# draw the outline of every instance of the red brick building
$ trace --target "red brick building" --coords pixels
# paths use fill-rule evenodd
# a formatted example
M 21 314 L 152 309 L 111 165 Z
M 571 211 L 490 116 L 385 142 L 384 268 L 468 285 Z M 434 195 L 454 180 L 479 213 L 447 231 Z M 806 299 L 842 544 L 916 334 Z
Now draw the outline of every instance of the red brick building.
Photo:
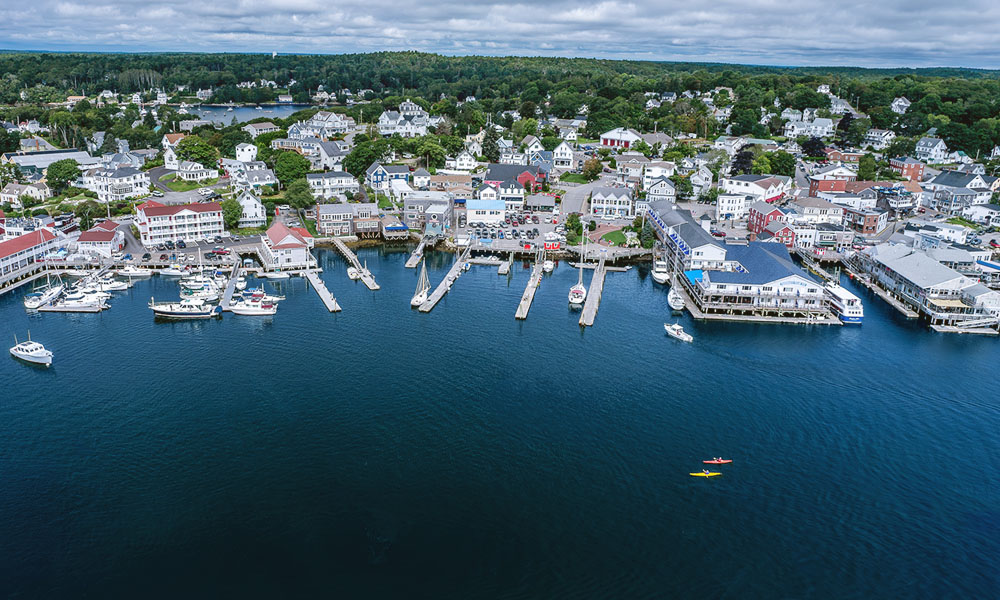
M 925 164 L 922 162 L 910 157 L 894 158 L 889 161 L 890 168 L 901 176 L 911 181 L 921 182 L 924 174 Z

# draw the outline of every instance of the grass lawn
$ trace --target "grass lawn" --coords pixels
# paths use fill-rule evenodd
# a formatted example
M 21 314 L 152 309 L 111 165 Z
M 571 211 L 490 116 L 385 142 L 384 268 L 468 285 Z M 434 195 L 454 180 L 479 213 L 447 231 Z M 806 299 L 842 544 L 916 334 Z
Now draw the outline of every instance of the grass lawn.
M 378 205 L 379 209 L 385 209 L 392 208 L 393 204 L 389 197 L 379 193 L 376 197 L 376 201 Z
M 574 173 L 565 173 L 560 176 L 560 181 L 575 183 L 587 183 L 588 181 L 582 174 Z
M 173 179 L 172 175 L 171 174 L 163 177 L 171 177 L 171 180 L 165 182 L 168 188 L 176 192 L 185 192 L 213 185 L 218 182 L 218 178 L 214 178 L 200 181 L 188 181 L 176 179 Z M 160 181 L 165 181 L 162 177 Z
M 979 230 L 979 225 L 973 222 L 967 220 L 961 217 L 950 217 L 946 222 L 950 224 L 954 224 L 969 227 L 975 230 Z
M 621 230 L 616 230 L 603 235 L 601 239 L 612 243 L 616 246 L 622 246 L 626 242 L 626 238 L 624 234 Z
M 578 136 L 576 143 L 580 145 L 595 144 L 599 143 L 600 140 L 596 139 L 591 139 Z
M 315 221 L 307 219 L 303 219 L 302 221 L 305 227 L 314 237 L 318 237 L 319 235 L 317 232 Z

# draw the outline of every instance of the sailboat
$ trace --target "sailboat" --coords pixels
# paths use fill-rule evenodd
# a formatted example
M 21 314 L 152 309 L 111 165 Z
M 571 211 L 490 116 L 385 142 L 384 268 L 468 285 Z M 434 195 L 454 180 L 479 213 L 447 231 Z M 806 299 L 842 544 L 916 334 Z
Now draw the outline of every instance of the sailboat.
M 670 287 L 667 298 L 668 304 L 670 308 L 676 311 L 682 311 L 685 307 L 685 303 L 683 298 L 677 289 L 677 282 L 676 275 L 678 267 L 678 263 L 676 259 L 679 249 L 677 249 L 675 253 L 674 267 L 671 272 L 671 280 Z
M 586 254 L 586 244 L 584 247 L 584 251 L 581 255 L 579 269 L 579 278 L 578 283 L 571 287 L 568 296 L 568 300 L 571 305 L 580 305 L 584 303 L 587 295 L 587 289 L 583 282 L 583 265 Z
M 53 285 L 50 274 L 46 272 L 46 284 L 42 287 L 36 288 L 31 292 L 25 295 L 23 302 L 26 309 L 33 310 L 48 304 L 58 298 L 64 289 L 61 280 L 57 274 L 57 284 Z
M 431 287 L 426 270 L 425 258 L 421 263 L 421 269 L 416 288 L 415 293 L 411 300 L 411 307 L 419 307 L 427 301 L 428 297 L 428 293 Z

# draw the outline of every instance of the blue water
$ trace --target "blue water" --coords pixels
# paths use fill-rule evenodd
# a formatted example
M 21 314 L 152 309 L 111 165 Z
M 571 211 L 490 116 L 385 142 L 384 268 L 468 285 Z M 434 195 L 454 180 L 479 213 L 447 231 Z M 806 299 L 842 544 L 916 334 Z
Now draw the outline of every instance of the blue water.
M 361 251 L 383 288 L 375 293 L 347 279 L 341 258 L 320 250 L 325 279 L 345 310 L 329 315 L 303 279 L 277 283 L 288 297 L 271 320 L 227 315 L 217 322 L 156 323 L 145 306 L 150 296 L 176 298 L 176 283 L 155 277 L 114 298 L 111 310 L 99 315 L 25 314 L 18 293 L 0 297 L 0 336 L 11 341 L 27 329 L 55 353 L 55 366 L 45 371 L 0 358 L 0 598 L 200 597 L 537 598 L 988 598 L 1000 592 L 1000 453 L 996 339 L 935 333 L 902 318 L 867 294 L 863 327 L 794 326 L 683 322 L 696 341 L 687 346 L 663 335 L 667 295 L 642 269 L 609 274 L 596 325 L 581 331 L 565 297 L 578 275 L 564 264 L 545 277 L 526 322 L 512 318 L 528 275 L 519 265 L 510 281 L 488 267 L 473 267 L 430 315 L 408 308 L 418 272 L 403 268 L 406 252 Z M 736 459 L 711 481 L 686 475 L 714 454 Z M 443 278 L 451 257 L 434 254 L 428 262 L 433 283 Z
M 309 107 L 309 105 L 299 104 L 270 104 L 263 105 L 261 110 L 257 110 L 253 107 L 236 107 L 230 112 L 226 107 L 212 106 L 198 106 L 187 109 L 189 113 L 201 119 L 209 120 L 224 125 L 229 125 L 235 116 L 237 122 L 241 123 L 260 118 L 278 119 L 285 118 L 293 113 Z

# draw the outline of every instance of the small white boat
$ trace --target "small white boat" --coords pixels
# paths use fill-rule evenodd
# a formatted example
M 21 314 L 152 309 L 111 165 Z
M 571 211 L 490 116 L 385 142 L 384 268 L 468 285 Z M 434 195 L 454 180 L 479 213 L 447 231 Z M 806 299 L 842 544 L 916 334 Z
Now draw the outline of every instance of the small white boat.
M 360 272 L 353 266 L 347 268 L 347 274 L 350 280 L 360 280 L 361 276 Z
M 247 281 L 245 277 L 241 276 L 237 278 L 235 285 L 235 289 L 241 291 L 245 290 L 247 286 Z
M 48 273 L 46 276 L 46 285 L 40 288 L 37 288 L 31 292 L 25 295 L 23 302 L 26 309 L 35 310 L 52 302 L 62 294 L 64 287 L 61 283 L 61 280 L 56 276 L 59 283 L 53 284 Z
M 654 281 L 659 284 L 666 284 L 670 279 L 669 265 L 668 265 L 667 261 L 661 260 L 654 260 L 653 269 L 651 274 Z
M 587 291 L 586 287 L 581 282 L 571 287 L 568 297 L 569 303 L 573 305 L 580 305 L 584 303 L 586 299 Z
M 111 295 L 104 293 L 87 293 L 77 290 L 68 293 L 49 304 L 39 307 L 38 310 L 44 312 L 69 312 L 92 313 L 99 312 L 108 308 L 105 300 Z
M 130 265 L 116 271 L 119 276 L 133 278 L 140 278 L 149 277 L 153 274 L 153 270 L 149 269 L 140 268 Z
M 191 274 L 191 269 L 188 267 L 183 267 L 178 264 L 172 264 L 167 268 L 163 269 L 159 272 L 161 276 L 185 276 Z
M 411 299 L 411 307 L 419 307 L 427 301 L 428 297 L 428 293 L 431 287 L 426 270 L 425 259 L 421 263 L 421 269 L 417 285 L 414 296 Z
M 257 106 L 256 106 L 255 110 L 263 110 L 261 106 L 259 105 Z
M 221 310 L 218 306 L 204 302 L 206 301 L 196 298 L 187 298 L 175 303 L 173 302 L 166 302 L 156 303 L 152 297 L 149 306 L 153 312 L 155 317 L 167 319 L 204 319 L 219 316 Z
M 229 310 L 236 315 L 251 316 L 268 316 L 276 314 L 278 304 L 273 301 L 264 299 L 256 300 L 238 299 L 240 300 L 230 304 Z
M 275 271 L 273 272 L 267 272 L 259 274 L 258 277 L 269 279 L 274 279 L 279 280 L 288 279 L 292 276 L 288 272 L 282 271 Z
M 47 366 L 51 365 L 53 357 L 53 353 L 45 348 L 42 344 L 31 340 L 29 332 L 27 341 L 18 343 L 15 335 L 15 346 L 10 349 L 10 354 L 14 357 L 31 363 L 40 364 Z
M 551 273 L 554 269 L 554 262 L 550 260 L 545 260 L 543 263 L 542 270 L 546 273 Z
M 668 304 L 672 310 L 681 311 L 686 307 L 682 296 L 676 290 L 676 281 L 669 290 L 667 298 Z
M 188 289 L 181 290 L 181 299 L 190 298 L 199 299 L 206 302 L 213 302 L 218 300 L 220 296 L 219 292 L 214 289 L 200 289 L 196 290 Z
M 130 286 L 128 282 L 117 280 L 114 277 L 108 276 L 95 281 L 94 285 L 98 290 L 106 292 L 111 291 L 126 291 Z
M 677 323 L 671 324 L 664 323 L 664 326 L 666 333 L 673 338 L 686 342 L 692 342 L 694 337 L 685 332 L 682 326 Z

